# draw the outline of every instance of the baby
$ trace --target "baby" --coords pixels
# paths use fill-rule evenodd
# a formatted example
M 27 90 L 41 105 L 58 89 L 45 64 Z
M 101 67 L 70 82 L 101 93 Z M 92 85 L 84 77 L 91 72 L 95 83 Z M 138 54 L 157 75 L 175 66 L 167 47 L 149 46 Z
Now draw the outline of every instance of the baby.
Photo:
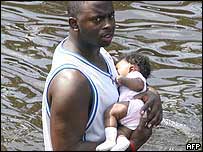
M 116 65 L 117 70 L 119 75 L 116 79 L 116 81 L 119 85 L 119 93 L 120 91 L 119 101 L 108 108 L 105 112 L 104 118 L 105 128 L 105 134 L 106 138 L 105 142 L 101 144 L 96 147 L 96 151 L 109 151 L 107 150 L 116 151 L 125 151 L 129 147 L 130 143 L 129 138 L 131 135 L 132 131 L 136 129 L 139 123 L 140 117 L 141 117 L 140 112 L 141 107 L 144 105 L 143 101 L 135 97 L 139 94 L 146 91 L 147 87 L 146 79 L 149 77 L 151 71 L 150 67 L 149 58 L 139 53 L 135 53 L 128 55 L 120 60 Z

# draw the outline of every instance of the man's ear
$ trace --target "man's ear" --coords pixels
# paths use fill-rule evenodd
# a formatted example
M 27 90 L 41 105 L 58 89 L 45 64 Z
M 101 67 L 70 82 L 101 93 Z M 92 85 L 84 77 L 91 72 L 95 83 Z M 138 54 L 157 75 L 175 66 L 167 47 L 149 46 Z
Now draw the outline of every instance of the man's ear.
M 70 17 L 69 20 L 69 24 L 71 28 L 75 31 L 76 31 L 80 30 L 78 28 L 77 19 L 73 17 Z

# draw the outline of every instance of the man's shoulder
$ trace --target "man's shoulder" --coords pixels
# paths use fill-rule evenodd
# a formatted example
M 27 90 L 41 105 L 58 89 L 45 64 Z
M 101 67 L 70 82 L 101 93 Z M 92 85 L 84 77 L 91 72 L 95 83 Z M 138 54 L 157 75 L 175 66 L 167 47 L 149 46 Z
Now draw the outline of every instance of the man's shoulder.
M 75 92 L 80 91 L 82 90 L 80 89 L 85 89 L 87 90 L 88 85 L 89 87 L 86 77 L 77 70 L 73 69 L 66 69 L 62 71 L 53 79 L 52 84 L 53 91 L 57 91 L 56 90 L 62 93 L 65 90 L 66 93 L 71 90 L 75 90 Z
M 58 76 L 58 79 L 66 80 L 66 82 L 73 81 L 86 81 L 86 79 L 84 75 L 85 74 L 81 74 L 83 73 L 81 72 L 77 69 L 64 69 L 58 74 L 57 78 Z

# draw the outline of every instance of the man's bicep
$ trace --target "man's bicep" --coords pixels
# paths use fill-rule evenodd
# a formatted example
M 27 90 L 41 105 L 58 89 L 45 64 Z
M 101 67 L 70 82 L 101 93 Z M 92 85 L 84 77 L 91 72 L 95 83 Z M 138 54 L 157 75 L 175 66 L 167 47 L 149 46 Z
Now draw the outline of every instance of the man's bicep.
M 52 140 L 53 148 L 59 148 L 63 147 L 62 149 L 66 150 L 70 148 L 75 146 L 82 138 L 88 119 L 88 109 L 90 98 L 90 88 L 86 79 L 80 72 L 76 71 L 72 71 L 72 72 L 64 70 L 61 74 L 59 74 L 53 82 L 52 90 L 52 94 L 51 117 L 51 136 Z

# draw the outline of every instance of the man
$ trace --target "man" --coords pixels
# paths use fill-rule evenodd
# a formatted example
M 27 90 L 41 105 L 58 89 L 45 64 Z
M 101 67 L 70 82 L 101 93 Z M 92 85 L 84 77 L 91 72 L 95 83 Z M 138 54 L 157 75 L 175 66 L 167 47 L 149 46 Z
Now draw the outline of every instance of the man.
M 97 145 L 105 140 L 104 130 L 103 115 L 107 107 L 108 107 L 117 101 L 119 96 L 115 80 L 117 73 L 112 58 L 104 48 L 110 44 L 114 33 L 115 28 L 114 9 L 111 1 L 73 1 L 69 3 L 69 23 L 70 27 L 69 32 L 69 36 L 58 45 L 54 53 L 51 70 L 47 78 L 43 95 L 42 110 L 43 130 L 45 146 L 45 150 L 55 150 L 78 151 L 84 150 L 91 151 L 95 150 Z M 162 111 L 160 99 L 158 95 L 150 91 L 149 90 L 146 94 L 149 98 L 142 110 L 147 110 L 148 106 L 152 108 L 147 119 L 141 119 L 138 130 L 133 132 L 130 140 L 134 141 L 133 146 L 137 149 L 147 141 L 153 129 L 145 127 L 146 120 L 148 122 L 148 126 L 158 125 L 162 119 Z

